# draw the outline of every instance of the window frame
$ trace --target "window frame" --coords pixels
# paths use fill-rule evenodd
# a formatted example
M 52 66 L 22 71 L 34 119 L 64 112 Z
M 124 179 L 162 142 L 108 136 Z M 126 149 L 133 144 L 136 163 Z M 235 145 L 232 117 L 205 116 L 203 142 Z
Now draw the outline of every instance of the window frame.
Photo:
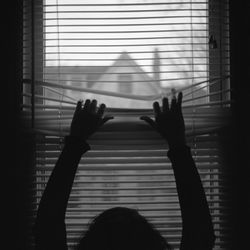
M 34 64 L 35 64 L 35 68 L 38 69 L 39 67 L 39 70 L 33 72 L 34 76 L 35 78 L 35 76 L 39 77 L 38 74 L 43 74 L 42 69 L 43 71 L 43 64 L 44 64 L 43 60 L 44 58 L 41 60 L 35 60 Z M 225 87 L 221 82 L 218 84 L 214 85 L 214 87 L 209 89 L 212 92 L 216 92 L 220 90 Z M 34 94 L 43 94 L 43 88 L 34 85 L 33 88 Z M 214 71 L 216 70 L 221 72 L 222 70 L 221 68 L 217 69 L 218 68 L 214 69 L 210 67 L 209 75 L 212 77 L 214 76 Z M 39 55 L 39 51 L 43 51 L 44 48 L 43 47 L 44 44 L 42 42 L 38 44 L 40 45 L 36 45 L 36 48 L 38 48 L 38 52 L 37 52 Z M 217 95 L 216 99 L 214 96 L 213 99 L 211 101 L 225 100 L 223 98 L 223 96 L 218 97 Z M 214 60 L 213 56 L 215 52 L 213 51 L 215 50 L 210 50 L 209 52 L 211 56 L 212 57 L 208 60 Z M 34 100 L 34 105 L 39 104 L 41 104 L 41 101 L 37 101 L 40 99 L 36 100 Z M 222 54 L 220 54 L 219 60 L 220 64 L 222 60 Z M 43 27 L 38 26 L 40 30 L 43 30 Z M 39 31 L 37 30 L 35 31 L 39 33 L 41 31 Z M 216 62 L 215 65 L 217 65 Z M 34 67 L 34 65 L 32 66 Z

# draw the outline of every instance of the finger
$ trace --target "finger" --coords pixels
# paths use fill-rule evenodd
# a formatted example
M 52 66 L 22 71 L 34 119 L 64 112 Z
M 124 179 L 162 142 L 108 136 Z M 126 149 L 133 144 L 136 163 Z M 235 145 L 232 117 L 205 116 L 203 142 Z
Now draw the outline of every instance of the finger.
M 169 105 L 168 98 L 164 97 L 162 101 L 163 111 L 164 113 L 165 111 L 165 113 L 169 111 Z
M 181 107 L 182 104 L 183 94 L 182 92 L 179 92 L 177 99 L 178 106 Z
M 106 106 L 105 104 L 101 104 L 97 112 L 98 116 L 102 117 L 104 113 Z
M 174 96 L 172 97 L 171 106 L 171 110 L 176 109 L 177 99 L 176 101 L 176 96 Z
M 153 104 L 154 112 L 156 117 L 160 115 L 161 110 L 160 109 L 159 103 L 158 102 L 154 102 Z
M 95 113 L 96 112 L 97 104 L 97 100 L 93 99 L 95 100 L 91 100 L 93 101 L 90 103 L 89 111 L 92 113 Z
M 89 109 L 91 101 L 90 101 L 88 98 L 85 102 L 83 109 L 85 111 L 89 111 Z
M 114 117 L 112 116 L 105 116 L 102 120 L 101 125 L 105 124 L 106 122 L 112 119 L 114 119 Z
M 141 116 L 140 119 L 145 121 L 146 122 L 154 129 L 156 129 L 156 125 L 154 120 L 147 116 Z
M 77 103 L 75 111 L 75 114 L 80 112 L 82 108 L 82 102 L 84 101 L 80 100 L 77 102 Z

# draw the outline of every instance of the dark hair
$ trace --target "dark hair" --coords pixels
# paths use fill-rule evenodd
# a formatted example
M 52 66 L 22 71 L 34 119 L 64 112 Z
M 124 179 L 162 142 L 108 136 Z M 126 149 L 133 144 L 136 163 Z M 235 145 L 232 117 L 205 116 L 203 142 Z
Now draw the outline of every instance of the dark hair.
M 77 247 L 78 250 L 147 250 L 166 250 L 171 249 L 170 246 L 157 230 L 146 220 L 146 218 L 139 214 L 137 210 L 123 207 L 116 207 L 107 210 L 101 213 L 101 214 L 94 218 L 85 234 L 81 239 Z

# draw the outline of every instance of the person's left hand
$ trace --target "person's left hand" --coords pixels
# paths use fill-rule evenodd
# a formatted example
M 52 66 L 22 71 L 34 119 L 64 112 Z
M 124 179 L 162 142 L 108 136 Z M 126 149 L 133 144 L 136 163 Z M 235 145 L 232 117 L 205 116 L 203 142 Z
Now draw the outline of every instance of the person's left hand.
M 83 138 L 85 140 L 87 139 L 93 134 L 106 122 L 111 119 L 113 119 L 113 117 L 109 116 L 103 116 L 106 107 L 105 104 L 101 104 L 99 108 L 97 106 L 97 101 L 95 100 L 90 101 L 88 98 L 83 105 L 83 101 L 78 101 L 74 114 L 71 125 L 70 130 L 70 136 L 74 136 Z

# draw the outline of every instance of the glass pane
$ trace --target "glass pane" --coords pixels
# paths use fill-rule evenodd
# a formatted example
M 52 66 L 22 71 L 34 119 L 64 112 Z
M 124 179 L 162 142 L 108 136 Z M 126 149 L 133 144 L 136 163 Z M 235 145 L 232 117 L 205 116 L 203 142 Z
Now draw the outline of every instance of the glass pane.
M 170 0 L 166 1 L 146 1 L 142 0 L 130 1 L 115 0 L 105 1 L 86 1 L 44 0 L 44 7 L 44 53 L 44 80 L 66 86 L 69 90 L 62 90 L 63 96 L 59 98 L 68 100 L 67 96 L 72 98 L 76 101 L 80 99 L 94 98 L 110 107 L 121 108 L 151 108 L 153 101 L 160 100 L 164 93 L 170 93 L 172 88 L 178 88 L 187 86 L 208 80 L 209 51 L 208 44 L 208 7 L 207 0 L 192 3 L 183 0 L 176 3 Z M 184 92 L 184 97 L 190 99 L 190 91 L 196 90 L 194 96 L 207 95 L 208 89 L 205 82 L 200 89 L 195 88 Z M 58 99 L 60 95 L 46 89 L 45 96 Z M 208 102 L 207 97 L 195 100 L 194 104 Z M 110 92 L 105 95 L 98 94 L 95 90 Z M 134 81 L 128 81 L 122 79 L 129 76 Z M 50 100 L 45 104 L 56 104 Z M 94 93 L 87 93 L 89 89 L 94 91 Z M 150 96 L 150 98 L 143 98 L 143 96 Z M 69 89 L 76 86 L 78 89 Z

